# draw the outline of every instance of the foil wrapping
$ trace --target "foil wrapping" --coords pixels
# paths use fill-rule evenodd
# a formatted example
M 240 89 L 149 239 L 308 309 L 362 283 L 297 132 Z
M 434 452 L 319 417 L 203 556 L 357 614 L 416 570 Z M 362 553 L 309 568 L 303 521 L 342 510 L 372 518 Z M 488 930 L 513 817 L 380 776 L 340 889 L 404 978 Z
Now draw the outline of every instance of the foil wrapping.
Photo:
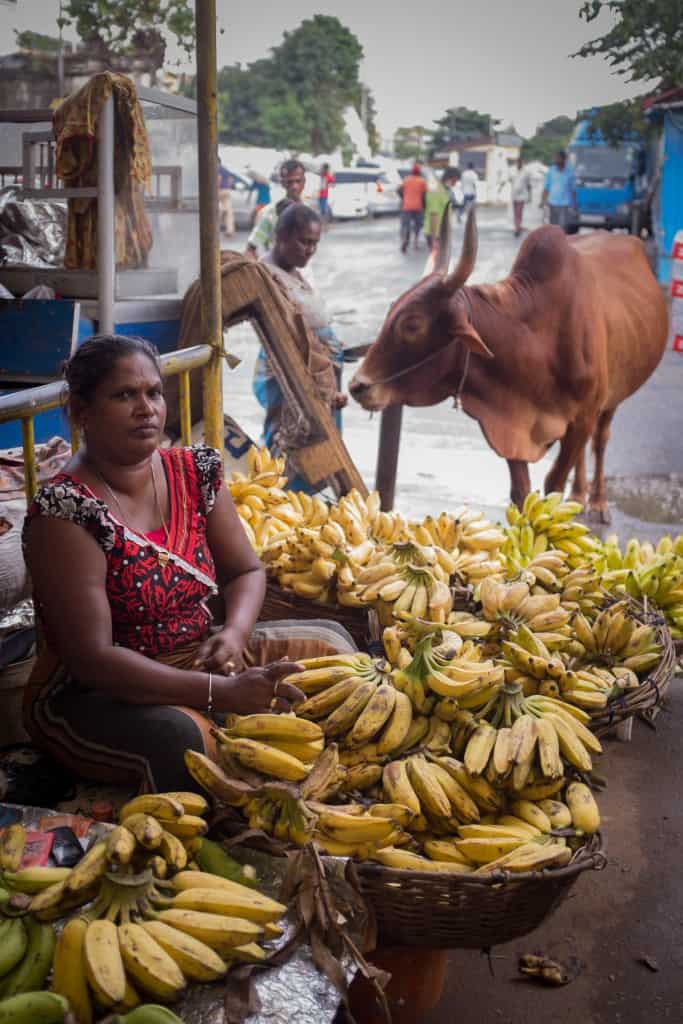
M 65 202 L 41 200 L 23 196 L 20 187 L 8 186 L 0 190 L 0 263 L 17 264 L 42 268 L 49 268 L 63 265 L 67 211 Z

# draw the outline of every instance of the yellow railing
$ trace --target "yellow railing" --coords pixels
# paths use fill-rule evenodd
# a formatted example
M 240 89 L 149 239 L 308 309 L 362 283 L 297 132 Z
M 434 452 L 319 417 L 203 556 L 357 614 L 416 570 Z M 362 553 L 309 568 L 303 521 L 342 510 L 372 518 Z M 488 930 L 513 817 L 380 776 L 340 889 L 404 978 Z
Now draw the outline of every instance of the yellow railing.
M 203 399 L 204 429 L 207 442 L 222 448 L 223 418 L 221 384 L 222 378 L 220 370 L 222 353 L 208 345 L 198 345 L 160 356 L 163 377 L 179 376 L 180 429 L 183 444 L 191 445 L 192 435 L 190 388 L 190 371 L 203 367 Z M 68 389 L 62 381 L 51 383 L 0 397 L 0 423 L 21 420 L 26 498 L 31 501 L 37 489 L 37 470 L 35 450 L 34 418 L 37 414 L 63 406 Z M 72 433 L 71 440 L 74 450 L 78 445 L 77 436 Z

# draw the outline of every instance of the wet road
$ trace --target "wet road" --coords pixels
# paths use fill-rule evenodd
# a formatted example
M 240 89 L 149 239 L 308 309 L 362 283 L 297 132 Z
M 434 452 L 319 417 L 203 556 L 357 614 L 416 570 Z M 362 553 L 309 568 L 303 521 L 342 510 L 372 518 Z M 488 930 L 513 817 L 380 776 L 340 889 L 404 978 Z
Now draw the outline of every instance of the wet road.
M 680 397 L 683 392 L 683 356 L 668 350 L 656 373 L 641 390 L 619 408 L 606 455 L 614 529 L 622 536 L 656 537 L 679 524 L 683 515 L 683 447 L 681 443 Z M 507 466 L 487 445 L 476 422 L 453 409 L 451 401 L 426 409 L 405 409 L 395 505 L 402 512 L 417 516 L 470 503 L 500 519 L 507 502 L 509 482 Z M 398 247 L 398 218 L 390 217 L 375 221 L 335 223 L 324 235 L 313 264 L 315 282 L 332 311 L 337 332 L 348 347 L 373 340 L 391 302 L 420 277 L 427 254 L 424 249 L 402 255 Z M 507 275 L 519 246 L 511 231 L 509 212 L 503 208 L 479 210 L 479 255 L 472 283 L 494 281 Z M 250 385 L 256 344 L 250 327 L 232 329 L 227 338 L 230 349 L 244 359 L 240 367 L 226 376 L 226 406 L 252 437 L 259 437 L 262 414 L 251 394 Z M 344 413 L 344 437 L 354 459 L 369 486 L 374 482 L 379 421 L 352 402 Z M 540 487 L 555 454 L 553 450 L 531 469 L 533 485 Z M 527 208 L 529 227 L 540 224 L 540 210 Z M 463 229 L 455 227 L 454 254 L 458 253 Z M 242 249 L 244 236 L 238 235 L 233 246 Z M 354 368 L 348 367 L 344 372 L 349 380 Z

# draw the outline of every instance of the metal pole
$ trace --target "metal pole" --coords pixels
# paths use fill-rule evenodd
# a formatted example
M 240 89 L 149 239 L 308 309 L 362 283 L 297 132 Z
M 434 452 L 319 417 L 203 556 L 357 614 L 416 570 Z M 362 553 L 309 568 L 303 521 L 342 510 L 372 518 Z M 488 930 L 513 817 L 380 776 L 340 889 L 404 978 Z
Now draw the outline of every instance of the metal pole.
M 204 433 L 207 445 L 223 450 L 222 355 L 222 327 L 220 250 L 218 226 L 218 164 L 217 87 L 216 0 L 195 0 L 198 127 L 200 242 L 200 273 L 203 326 L 203 341 L 214 349 L 212 359 L 204 371 L 203 382 Z
M 381 509 L 387 511 L 393 509 L 400 443 L 402 416 L 402 405 L 394 405 L 384 410 L 381 415 L 380 424 L 380 434 L 376 469 L 375 488 L 380 493 Z
M 114 96 L 110 96 L 103 106 L 99 123 L 98 156 L 98 175 L 97 188 L 98 192 L 97 249 L 98 293 L 98 333 L 112 333 L 114 328 L 115 260 L 114 229 L 115 204 L 114 189 Z

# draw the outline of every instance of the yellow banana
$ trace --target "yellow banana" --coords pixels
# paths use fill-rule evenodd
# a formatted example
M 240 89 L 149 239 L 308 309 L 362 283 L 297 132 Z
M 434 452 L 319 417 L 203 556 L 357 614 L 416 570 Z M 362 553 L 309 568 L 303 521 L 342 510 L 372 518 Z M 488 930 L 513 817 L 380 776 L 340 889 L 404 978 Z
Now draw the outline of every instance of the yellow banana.
M 323 723 L 323 729 L 326 737 L 330 738 L 342 735 L 349 731 L 368 703 L 377 688 L 377 682 L 372 678 L 361 683 L 344 701 L 340 706 L 327 717 Z
M 26 830 L 24 825 L 19 822 L 15 822 L 4 829 L 0 837 L 0 870 L 15 871 L 19 869 L 23 856 L 26 840 Z
M 121 819 L 121 824 L 134 835 L 137 842 L 147 850 L 156 850 L 160 845 L 164 827 L 155 817 L 141 812 L 134 815 Z M 170 819 L 166 819 L 164 825 L 170 824 Z
M 177 964 L 148 931 L 138 924 L 121 924 L 118 930 L 118 936 L 121 953 L 126 970 L 136 984 L 145 992 L 161 1002 L 171 1002 L 178 998 L 186 986 L 186 981 L 183 973 Z
M 104 919 L 90 922 L 87 926 L 83 942 L 83 953 L 88 983 L 100 1004 L 105 1007 L 110 1007 L 122 1002 L 126 988 L 126 980 L 124 966 L 120 950 L 116 926 L 111 921 Z
M 141 921 L 141 926 L 179 967 L 185 977 L 193 981 L 202 982 L 212 982 L 224 976 L 227 970 L 227 965 L 217 953 L 204 943 L 160 921 Z
M 285 906 L 253 890 L 241 886 L 232 890 L 225 887 L 208 887 L 192 887 L 179 891 L 173 900 L 173 907 L 179 909 L 193 910 L 244 918 L 260 924 L 280 920 L 287 911 Z
M 129 863 L 136 849 L 137 842 L 133 833 L 123 826 L 119 825 L 106 836 L 107 858 L 111 863 L 116 864 L 125 865 Z
M 497 731 L 487 721 L 482 721 L 476 727 L 468 740 L 464 755 L 465 768 L 469 775 L 474 778 L 484 773 L 497 739 Z
M 567 805 L 562 801 L 546 798 L 538 801 L 538 805 L 542 811 L 546 814 L 551 823 L 553 829 L 563 829 L 572 826 L 572 818 L 571 813 Z
M 375 763 L 363 763 L 347 768 L 343 783 L 343 792 L 362 791 L 370 788 L 379 782 L 382 777 L 382 765 Z
M 596 802 L 590 789 L 583 783 L 573 782 L 566 788 L 565 799 L 571 815 L 572 823 L 576 829 L 588 834 L 596 832 L 600 825 L 600 814 Z
M 192 815 L 185 814 L 179 818 L 172 821 L 168 820 L 164 822 L 165 829 L 162 831 L 158 848 L 160 848 L 164 830 L 168 832 L 180 839 L 185 840 L 194 838 L 198 836 L 204 836 L 208 830 L 207 822 L 202 818 Z
M 408 776 L 415 792 L 424 811 L 436 817 L 448 818 L 451 814 L 451 804 L 435 773 L 430 770 L 431 767 L 422 755 L 413 755 L 408 761 Z
M 121 822 L 128 818 L 138 814 L 146 814 L 161 820 L 166 820 L 180 817 L 184 812 L 182 803 L 169 795 L 161 793 L 157 794 L 151 793 L 138 796 L 127 802 L 121 809 L 118 817 Z
M 538 756 L 539 765 L 544 778 L 557 779 L 563 777 L 564 771 L 561 759 L 558 735 L 551 722 L 544 718 L 536 719 Z
M 390 717 L 394 709 L 397 691 L 389 681 L 378 686 L 356 720 L 346 740 L 349 747 L 359 747 L 370 741 L 383 727 Z
M 497 859 L 505 854 L 517 849 L 526 841 L 518 836 L 501 836 L 497 838 L 477 838 L 461 839 L 456 842 L 457 849 L 469 860 L 477 864 L 486 864 Z
M 468 872 L 468 866 L 461 862 L 435 860 L 394 847 L 386 847 L 372 853 L 372 859 L 378 861 L 387 867 L 403 870 L 410 870 L 430 873 L 463 874 Z
M 273 714 L 264 713 L 245 716 L 238 718 L 234 725 L 222 731 L 223 734 L 232 737 L 261 740 L 267 742 L 273 740 L 278 740 L 290 742 L 303 742 L 307 743 L 322 740 L 323 736 L 321 728 L 313 722 L 308 721 L 293 714 Z
M 405 806 L 416 815 L 421 814 L 421 803 L 408 775 L 406 762 L 400 761 L 394 761 L 386 765 L 383 771 L 382 781 L 385 796 L 388 801 Z
M 398 749 L 408 736 L 413 719 L 412 702 L 406 694 L 399 691 L 395 691 L 394 707 L 388 720 L 377 742 L 377 748 L 380 755 L 389 754 Z
M 536 828 L 543 833 L 548 833 L 552 830 L 552 825 L 548 817 L 538 805 L 530 801 L 521 799 L 512 802 L 510 808 L 512 814 L 520 818 Z
M 88 922 L 82 918 L 75 917 L 66 922 L 57 940 L 54 954 L 51 986 L 52 990 L 66 998 L 77 1024 L 92 1024 L 94 1013 L 87 982 L 84 949 L 85 938 Z
M 185 870 L 188 860 L 188 854 L 181 839 L 169 832 L 164 830 L 159 848 L 159 854 L 173 872 Z
M 243 945 L 256 939 L 262 934 L 262 927 L 247 919 L 197 911 L 171 908 L 158 912 L 157 919 L 204 942 L 218 952 L 239 945 Z
M 231 806 L 240 807 L 246 803 L 251 793 L 251 787 L 241 780 L 228 776 L 222 767 L 202 753 L 188 749 L 184 754 L 184 759 L 188 772 L 197 783 L 215 798 Z M 201 817 L 189 808 L 185 814 L 195 817 Z
M 192 792 L 167 792 L 165 795 L 181 804 L 183 808 L 183 813 L 199 816 L 206 814 L 209 808 L 208 801 L 200 794 Z
M 300 781 L 306 777 L 308 770 L 304 764 L 296 758 L 289 755 L 266 743 L 250 739 L 227 738 L 222 741 L 224 748 L 246 767 L 260 772 L 264 774 L 289 781 Z
M 352 675 L 311 696 L 297 707 L 297 715 L 303 718 L 318 719 L 322 718 L 329 714 L 345 701 L 348 696 L 362 683 L 362 676 Z

